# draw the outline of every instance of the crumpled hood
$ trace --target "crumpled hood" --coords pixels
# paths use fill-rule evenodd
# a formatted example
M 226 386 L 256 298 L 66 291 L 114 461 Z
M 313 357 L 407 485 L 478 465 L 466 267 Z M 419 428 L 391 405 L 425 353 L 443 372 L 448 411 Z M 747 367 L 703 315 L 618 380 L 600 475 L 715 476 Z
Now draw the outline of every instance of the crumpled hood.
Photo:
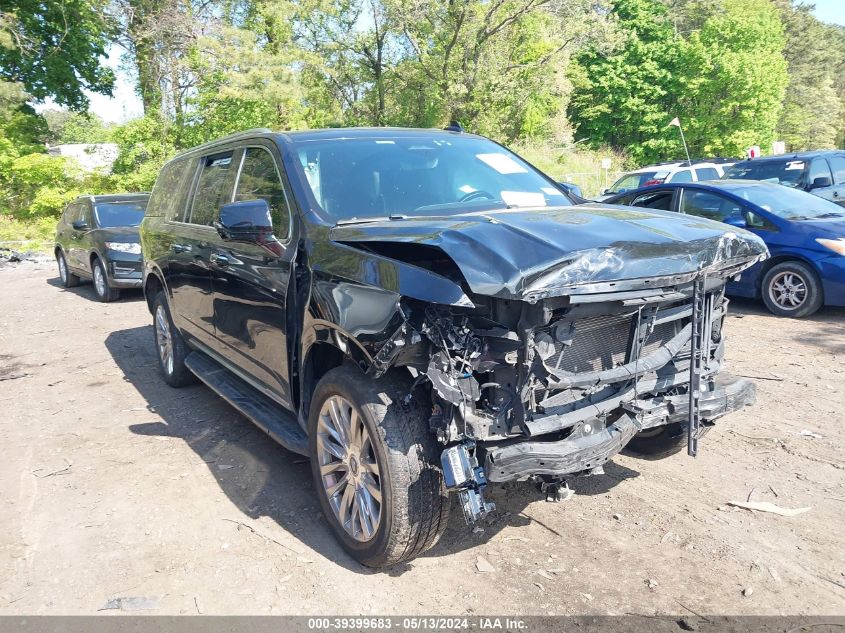
M 400 219 L 335 226 L 329 234 L 332 240 L 354 246 L 358 243 L 408 243 L 439 248 L 449 256 L 459 268 L 472 292 L 502 298 L 535 301 L 545 297 L 564 295 L 581 285 L 678 275 L 703 269 L 714 270 L 745 264 L 744 268 L 767 256 L 767 248 L 760 238 L 750 232 L 700 218 L 672 213 L 608 205 L 582 205 L 574 207 L 490 211 L 470 214 Z M 413 249 L 409 248 L 404 261 L 413 263 Z

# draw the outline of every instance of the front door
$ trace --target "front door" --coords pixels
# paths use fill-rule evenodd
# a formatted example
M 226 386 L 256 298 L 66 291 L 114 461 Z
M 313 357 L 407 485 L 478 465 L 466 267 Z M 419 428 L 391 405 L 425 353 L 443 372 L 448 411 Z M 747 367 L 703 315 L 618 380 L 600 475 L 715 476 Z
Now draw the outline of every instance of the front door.
M 187 334 L 211 346 L 215 341 L 214 313 L 212 294 L 211 266 L 212 254 L 220 239 L 213 226 L 213 222 L 221 205 L 231 201 L 236 168 L 235 154 L 232 150 L 205 156 L 200 159 L 194 192 L 183 222 L 174 222 L 171 229 L 172 241 L 169 246 L 167 281 L 171 292 L 171 308 L 178 326 Z
M 807 173 L 807 183 L 808 191 L 814 195 L 830 201 L 835 201 L 834 194 L 837 188 L 834 185 L 833 176 L 828 161 L 824 158 L 816 158 L 811 161 L 809 169 Z M 822 178 L 827 179 L 828 185 L 824 186 L 813 186 L 817 178 Z
M 214 295 L 214 320 L 221 353 L 234 365 L 244 370 L 267 391 L 283 404 L 290 405 L 290 394 L 287 351 L 286 302 L 295 248 L 290 247 L 291 209 L 288 203 L 289 197 L 282 179 L 281 162 L 273 145 L 259 145 L 257 140 L 255 146 L 244 149 L 234 195 L 234 201 L 262 199 L 268 201 L 275 238 L 262 244 L 228 241 L 218 242 L 211 258 Z

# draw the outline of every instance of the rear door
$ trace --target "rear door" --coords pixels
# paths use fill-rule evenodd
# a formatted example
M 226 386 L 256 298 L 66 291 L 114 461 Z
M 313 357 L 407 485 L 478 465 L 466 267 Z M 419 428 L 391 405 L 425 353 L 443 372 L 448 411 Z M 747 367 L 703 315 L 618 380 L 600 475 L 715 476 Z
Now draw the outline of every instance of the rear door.
M 90 274 L 90 265 L 88 259 L 88 245 L 90 241 L 89 235 L 93 228 L 93 216 L 90 205 L 87 201 L 79 201 L 74 203 L 73 220 L 70 227 L 70 237 L 68 259 L 69 266 Z
M 212 254 L 212 282 L 214 293 L 214 321 L 221 354 L 235 366 L 245 371 L 267 392 L 285 405 L 290 405 L 290 394 L 288 368 L 286 305 L 294 248 L 289 248 L 292 224 L 291 199 L 280 158 L 274 144 L 257 140 L 243 150 L 234 196 L 235 201 L 265 199 L 270 207 L 275 239 L 263 244 L 229 241 L 218 242 Z
M 215 344 L 210 256 L 220 239 L 213 225 L 221 206 L 231 200 L 236 168 L 235 150 L 226 150 L 202 156 L 198 162 L 192 194 L 183 220 L 172 223 L 169 230 L 172 240 L 169 245 L 167 281 L 171 295 L 171 308 L 179 326 L 186 334 L 210 346 Z

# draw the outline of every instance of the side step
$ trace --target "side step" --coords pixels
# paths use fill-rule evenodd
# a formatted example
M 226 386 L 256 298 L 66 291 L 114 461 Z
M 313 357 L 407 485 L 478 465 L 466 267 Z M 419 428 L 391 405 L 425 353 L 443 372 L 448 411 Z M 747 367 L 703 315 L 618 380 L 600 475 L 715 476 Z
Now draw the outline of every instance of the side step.
M 185 360 L 186 366 L 204 383 L 277 442 L 290 451 L 304 455 L 308 454 L 308 443 L 307 436 L 293 415 L 259 391 L 201 352 L 192 351 Z

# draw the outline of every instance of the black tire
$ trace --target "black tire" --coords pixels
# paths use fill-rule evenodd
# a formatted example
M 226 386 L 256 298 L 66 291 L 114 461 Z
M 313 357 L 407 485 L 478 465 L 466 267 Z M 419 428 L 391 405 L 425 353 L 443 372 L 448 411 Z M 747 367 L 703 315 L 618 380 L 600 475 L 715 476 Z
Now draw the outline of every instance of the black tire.
M 803 318 L 812 315 L 820 309 L 824 300 L 822 286 L 816 274 L 811 267 L 801 261 L 786 261 L 773 266 L 765 273 L 761 286 L 761 293 L 763 301 L 769 311 L 778 316 L 784 317 Z M 793 288 L 798 288 L 794 296 L 800 298 L 800 302 L 793 306 L 787 305 L 791 302 L 775 289 L 785 282 L 791 282 Z
M 626 452 L 637 455 L 652 457 L 658 457 L 667 456 L 678 452 L 688 444 L 686 429 L 678 423 L 671 424 L 642 431 L 634 436 L 625 447 Z
M 62 285 L 67 288 L 70 288 L 78 286 L 80 282 L 80 278 L 69 270 L 65 256 L 62 250 L 58 250 L 56 254 L 57 264 L 59 268 L 59 275 Z
M 399 376 L 386 375 L 377 380 L 367 377 L 357 367 L 343 366 L 331 370 L 321 379 L 314 392 L 308 424 L 309 432 L 309 451 L 315 488 L 322 510 L 338 541 L 353 558 L 369 567 L 387 567 L 414 558 L 434 545 L 446 527 L 451 499 L 444 487 L 437 443 L 429 430 L 427 410 L 416 397 L 408 405 L 403 400 L 409 392 L 411 384 Z M 363 542 L 349 534 L 336 516 L 323 483 L 318 444 L 318 423 L 323 405 L 334 396 L 339 396 L 349 403 L 363 422 L 372 444 L 379 471 L 378 482 L 381 489 L 380 520 L 371 538 Z
M 108 282 L 108 278 L 105 266 L 102 260 L 98 257 L 92 258 L 92 276 L 95 294 L 100 302 L 111 302 L 117 300 L 120 295 L 119 289 L 112 288 Z M 102 275 L 102 283 L 98 283 L 97 275 Z
M 175 326 L 172 320 L 164 291 L 159 291 L 154 298 L 153 309 L 153 328 L 155 349 L 161 371 L 165 381 L 172 387 L 182 387 L 196 382 L 196 376 L 185 366 L 185 359 L 189 351 L 180 332 Z M 168 363 L 165 359 L 160 340 L 162 333 L 157 320 L 161 311 L 162 319 L 165 320 L 171 343 L 172 363 Z

